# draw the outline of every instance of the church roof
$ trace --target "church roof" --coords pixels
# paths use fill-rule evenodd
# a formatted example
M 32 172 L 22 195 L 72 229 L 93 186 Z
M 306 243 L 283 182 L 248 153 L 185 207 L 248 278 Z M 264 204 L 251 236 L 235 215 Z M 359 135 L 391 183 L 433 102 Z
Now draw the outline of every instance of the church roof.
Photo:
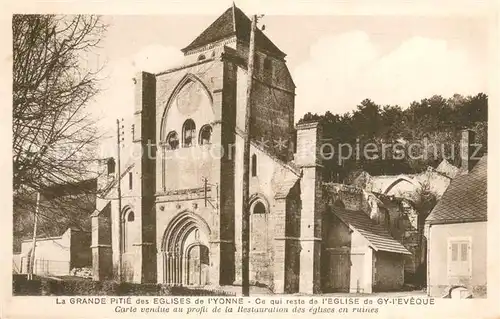
M 332 207 L 333 213 L 344 223 L 354 230 L 358 231 L 371 245 L 372 248 L 376 251 L 383 251 L 401 254 L 411 254 L 403 245 L 391 236 L 385 228 L 369 218 L 367 214 L 361 211 L 353 211 L 338 207 Z
M 483 156 L 473 169 L 469 173 L 455 177 L 452 181 L 447 189 L 442 196 L 440 200 L 429 215 L 426 220 L 428 224 L 485 221 L 487 220 L 487 157 Z
M 250 38 L 251 20 L 239 9 L 234 5 L 229 8 L 206 29 L 193 41 L 181 51 L 184 53 L 203 46 L 235 35 L 238 40 L 248 43 Z M 256 47 L 265 50 L 276 57 L 283 58 L 286 56 L 262 31 L 257 28 L 255 35 L 255 41 Z

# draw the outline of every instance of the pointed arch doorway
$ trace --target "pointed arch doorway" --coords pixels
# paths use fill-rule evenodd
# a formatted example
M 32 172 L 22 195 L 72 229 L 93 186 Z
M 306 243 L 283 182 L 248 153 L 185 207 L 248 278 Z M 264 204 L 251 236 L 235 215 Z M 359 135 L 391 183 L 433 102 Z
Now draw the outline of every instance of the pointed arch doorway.
M 191 212 L 186 211 L 178 214 L 169 224 L 165 231 L 162 242 L 163 266 L 163 273 L 164 283 L 175 285 L 182 285 L 203 286 L 209 284 L 209 253 L 208 242 L 210 234 L 210 230 L 206 222 L 197 215 Z

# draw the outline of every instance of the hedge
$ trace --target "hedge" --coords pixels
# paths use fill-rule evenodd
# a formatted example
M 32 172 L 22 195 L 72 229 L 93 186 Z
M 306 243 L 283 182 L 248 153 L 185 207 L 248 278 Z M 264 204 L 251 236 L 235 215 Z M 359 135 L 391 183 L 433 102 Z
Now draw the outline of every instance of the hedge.
M 144 296 L 216 296 L 234 295 L 221 290 L 213 289 L 202 289 L 179 286 L 171 286 L 156 284 L 119 283 L 114 281 L 71 280 L 58 280 L 47 278 L 36 277 L 32 280 L 27 280 L 26 275 L 13 275 L 13 295 L 19 295 L 70 296 L 102 295 L 111 296 L 133 296 L 137 295 Z

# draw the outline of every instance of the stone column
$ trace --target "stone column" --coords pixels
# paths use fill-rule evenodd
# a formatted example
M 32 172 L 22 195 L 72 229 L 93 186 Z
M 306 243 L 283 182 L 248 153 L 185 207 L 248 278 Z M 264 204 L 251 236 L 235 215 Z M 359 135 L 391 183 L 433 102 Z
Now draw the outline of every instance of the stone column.
M 165 283 L 166 278 L 165 277 L 165 272 L 164 274 L 166 259 L 166 253 L 163 251 L 159 251 L 157 254 L 157 283 L 161 284 Z
M 302 205 L 301 211 L 300 232 L 300 243 L 301 247 L 300 258 L 300 271 L 299 292 L 308 294 L 320 293 L 320 271 L 322 215 L 323 211 L 322 207 L 321 172 L 322 167 L 321 162 L 321 126 L 317 123 L 302 124 L 297 126 L 297 146 L 296 163 L 302 168 L 302 177 L 300 181 L 300 190 Z

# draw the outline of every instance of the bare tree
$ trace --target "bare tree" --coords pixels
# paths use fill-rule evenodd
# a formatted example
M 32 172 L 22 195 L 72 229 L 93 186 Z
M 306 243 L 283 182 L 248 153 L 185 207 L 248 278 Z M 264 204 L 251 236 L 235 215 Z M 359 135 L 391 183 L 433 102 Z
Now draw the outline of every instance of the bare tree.
M 98 47 L 106 28 L 100 17 L 93 15 L 64 16 L 50 15 L 14 15 L 12 20 L 13 32 L 13 185 L 14 195 L 18 200 L 26 192 L 42 190 L 56 184 L 75 183 L 90 177 L 92 163 L 95 159 L 95 147 L 99 138 L 94 121 L 85 108 L 93 99 L 99 91 L 100 72 L 103 66 L 93 67 L 87 63 L 88 54 Z

